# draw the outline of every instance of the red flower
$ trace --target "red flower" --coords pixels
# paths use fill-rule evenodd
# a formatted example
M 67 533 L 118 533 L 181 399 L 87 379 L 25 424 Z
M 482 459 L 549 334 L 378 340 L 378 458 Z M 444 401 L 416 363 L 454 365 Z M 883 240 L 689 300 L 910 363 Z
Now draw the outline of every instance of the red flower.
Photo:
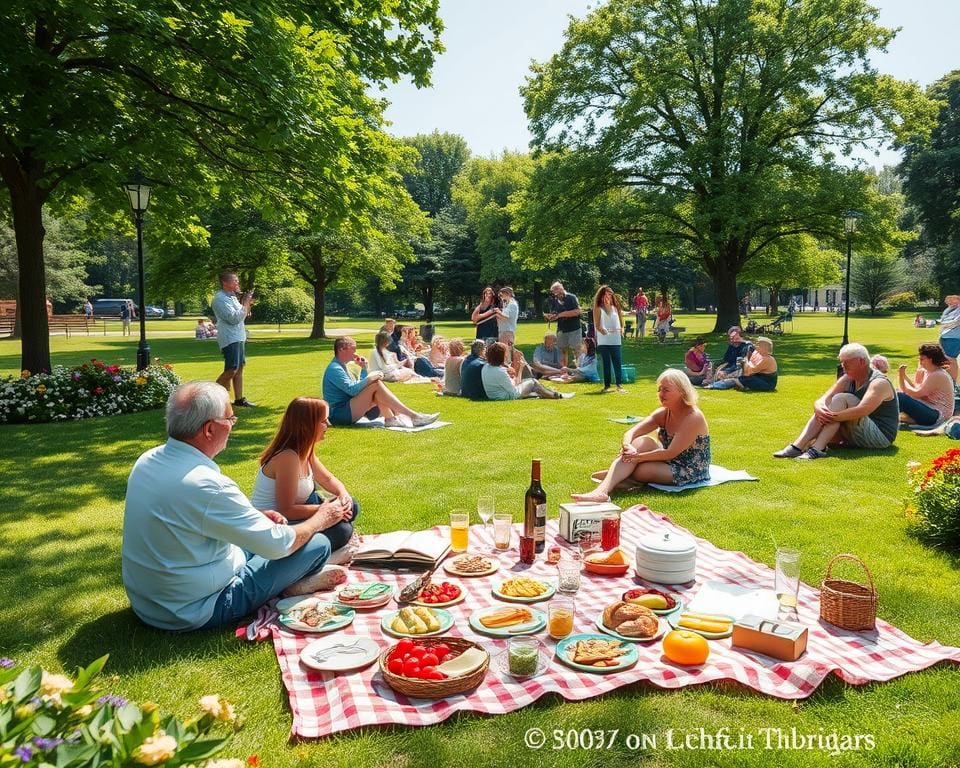
M 253 754 L 247 757 L 246 764 L 252 768 L 258 768 L 261 764 L 261 759 L 258 754 Z
M 93 391 L 94 395 L 99 395 L 103 393 L 104 392 L 103 388 L 98 386 Z

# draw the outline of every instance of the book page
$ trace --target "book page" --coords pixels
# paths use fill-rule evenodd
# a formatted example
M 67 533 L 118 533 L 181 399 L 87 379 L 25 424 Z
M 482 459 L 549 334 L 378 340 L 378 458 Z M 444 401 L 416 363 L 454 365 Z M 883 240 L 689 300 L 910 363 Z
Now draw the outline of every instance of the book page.
M 432 561 L 436 560 L 445 552 L 449 545 L 448 537 L 430 530 L 411 533 L 395 552 L 399 557 L 407 554 L 420 555 L 428 558 Z
M 385 558 L 394 556 L 398 549 L 402 547 L 411 534 L 411 531 L 399 530 L 370 537 L 362 543 L 354 558 Z

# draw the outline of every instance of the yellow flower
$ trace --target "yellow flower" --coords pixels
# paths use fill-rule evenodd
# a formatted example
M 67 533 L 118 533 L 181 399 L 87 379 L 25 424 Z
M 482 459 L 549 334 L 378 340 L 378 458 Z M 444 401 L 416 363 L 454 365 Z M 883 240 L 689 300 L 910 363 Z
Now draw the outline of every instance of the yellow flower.
M 41 395 L 45 393 L 48 389 L 42 384 L 41 384 L 36 387 L 36 392 Z
M 133 753 L 133 759 L 140 764 L 151 766 L 166 762 L 175 754 L 178 746 L 176 739 L 168 735 L 161 729 L 153 736 L 148 737 Z
M 28 379 L 32 375 L 30 371 L 26 369 L 23 369 L 20 374 L 21 379 Z
M 72 689 L 74 685 L 73 681 L 69 678 L 63 675 L 55 674 L 51 674 L 44 671 L 42 675 L 40 690 L 42 694 L 52 695 L 59 694 L 64 691 Z
M 201 710 L 210 715 L 216 720 L 227 722 L 232 722 L 235 718 L 234 708 L 227 700 L 220 696 L 214 694 L 201 697 L 199 704 Z
M 142 386 L 146 384 L 147 382 L 147 378 L 143 376 L 139 376 L 135 381 L 136 385 Z

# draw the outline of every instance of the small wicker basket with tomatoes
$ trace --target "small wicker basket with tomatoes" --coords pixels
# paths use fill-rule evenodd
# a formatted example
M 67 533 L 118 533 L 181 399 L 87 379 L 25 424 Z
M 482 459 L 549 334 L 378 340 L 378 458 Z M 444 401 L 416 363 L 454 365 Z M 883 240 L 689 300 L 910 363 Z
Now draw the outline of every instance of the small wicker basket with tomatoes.
M 407 696 L 421 698 L 439 698 L 465 692 L 477 686 L 483 680 L 489 666 L 489 655 L 483 647 L 466 639 L 455 637 L 437 637 L 414 640 L 406 637 L 383 652 L 379 659 L 379 666 L 384 679 L 392 689 Z M 478 667 L 464 674 L 450 675 L 440 671 L 439 667 L 459 657 L 470 649 L 475 649 L 484 655 Z

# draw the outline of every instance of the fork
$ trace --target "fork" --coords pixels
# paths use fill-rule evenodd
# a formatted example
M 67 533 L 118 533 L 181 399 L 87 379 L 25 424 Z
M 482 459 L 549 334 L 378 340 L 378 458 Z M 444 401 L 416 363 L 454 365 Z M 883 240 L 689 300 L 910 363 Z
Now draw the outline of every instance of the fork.
M 321 662 L 325 661 L 329 658 L 337 655 L 346 654 L 362 653 L 363 649 L 358 646 L 359 640 L 352 643 L 343 643 L 327 647 L 312 654 L 312 658 L 317 662 Z

